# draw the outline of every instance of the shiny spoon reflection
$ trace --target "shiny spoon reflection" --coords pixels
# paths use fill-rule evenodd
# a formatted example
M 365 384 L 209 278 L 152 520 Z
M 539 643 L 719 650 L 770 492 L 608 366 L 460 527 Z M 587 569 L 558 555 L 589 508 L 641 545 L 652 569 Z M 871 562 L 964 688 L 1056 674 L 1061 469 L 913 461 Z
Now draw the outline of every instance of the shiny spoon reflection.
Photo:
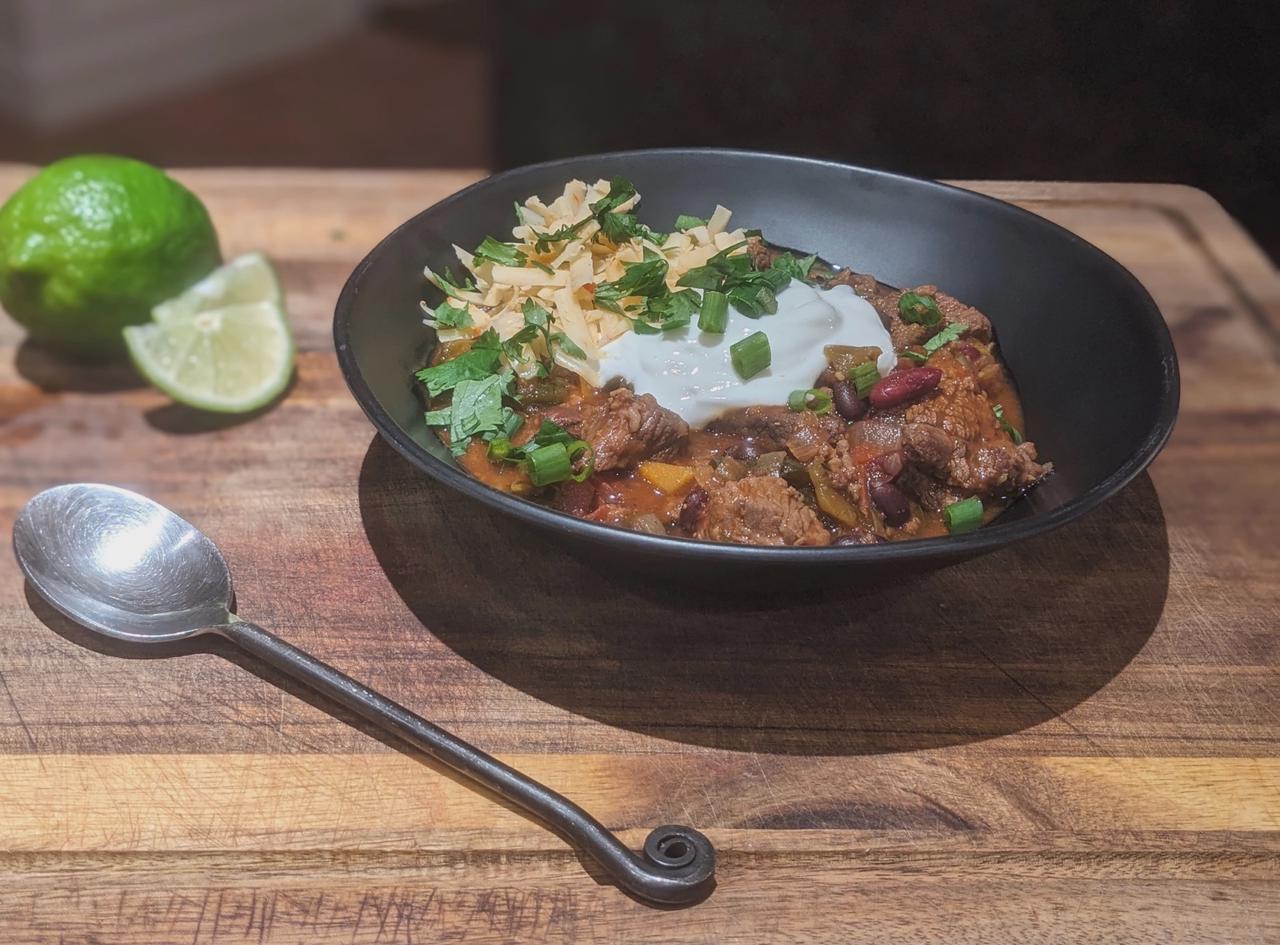
M 14 527 L 14 546 L 19 563 L 30 584 L 52 606 L 77 623 L 101 635 L 138 644 L 158 644 L 211 633 L 221 637 L 533 815 L 595 860 L 620 887 L 645 900 L 668 904 L 689 904 L 705 896 L 713 882 L 714 850 L 702 833 L 685 826 L 659 826 L 645 840 L 643 857 L 632 852 L 611 832 L 574 803 L 299 649 L 234 614 L 231 576 L 226 562 L 212 541 L 188 522 L 152 500 L 120 488 L 94 484 L 70 484 L 41 491 L 22 508 Z

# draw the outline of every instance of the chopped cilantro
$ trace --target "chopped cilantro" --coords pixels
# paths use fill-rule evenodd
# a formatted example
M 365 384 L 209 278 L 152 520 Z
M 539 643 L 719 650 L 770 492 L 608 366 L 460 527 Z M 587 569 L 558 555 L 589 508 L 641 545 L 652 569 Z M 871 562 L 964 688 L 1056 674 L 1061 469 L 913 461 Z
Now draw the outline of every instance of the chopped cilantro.
M 816 254 L 798 259 L 789 252 L 785 252 L 773 260 L 771 268 L 786 272 L 791 278 L 803 281 L 808 281 L 810 272 L 817 258 Z
M 486 236 L 482 243 L 476 249 L 474 255 L 476 259 L 506 266 L 521 266 L 527 258 L 523 252 L 510 245 L 498 241 L 491 237 Z
M 677 231 L 683 232 L 696 227 L 706 225 L 708 220 L 695 216 L 686 214 L 679 214 L 676 219 L 674 226 Z
M 632 322 L 634 330 L 641 334 L 660 332 L 686 327 L 699 311 L 701 303 L 697 293 L 686 289 L 681 291 L 648 298 L 637 316 Z
M 611 180 L 608 194 L 589 206 L 591 212 L 598 218 L 603 214 L 611 212 L 628 200 L 635 196 L 637 192 L 633 183 L 625 178 L 618 177 Z
M 663 245 L 667 238 L 665 234 L 656 233 L 645 225 L 638 222 L 635 214 L 610 212 L 600 215 L 601 232 L 616 245 L 632 239 L 644 239 L 658 246 Z
M 958 339 L 967 331 L 967 326 L 962 323 L 956 322 L 948 325 L 924 343 L 923 347 L 928 354 L 934 353 L 945 345 Z
M 465 328 L 472 327 L 473 323 L 469 311 L 465 306 L 459 308 L 452 306 L 447 299 L 433 311 L 433 316 L 439 327 L 458 328 Z
M 539 252 L 547 252 L 553 243 L 563 242 L 574 237 L 577 233 L 591 218 L 585 218 L 577 223 L 565 225 L 550 233 L 536 234 L 535 239 L 535 249 Z
M 461 287 L 454 281 L 450 270 L 447 266 L 443 271 L 438 273 L 427 268 L 426 277 L 447 296 L 457 298 L 462 291 L 476 291 L 475 282 L 469 277 Z
M 494 374 L 499 370 L 502 349 L 495 332 L 491 329 L 476 339 L 469 350 L 445 362 L 419 370 L 415 375 L 425 386 L 430 398 L 454 389 L 464 380 L 479 380 Z
M 479 379 L 465 378 L 457 382 L 453 390 L 453 401 L 447 409 L 426 412 L 425 418 L 428 425 L 449 426 L 450 451 L 455 455 L 465 452 L 473 437 L 479 435 L 489 438 L 501 434 L 509 436 L 519 427 L 520 418 L 516 412 L 502 403 L 503 395 L 509 393 L 512 375 L 505 373 L 492 374 Z
M 585 360 L 587 356 L 586 352 L 570 339 L 564 332 L 558 331 L 550 333 L 549 339 L 555 343 L 560 349 L 570 356 Z
M 942 314 L 933 296 L 912 292 L 903 292 L 899 300 L 898 307 L 899 313 L 905 322 L 922 324 L 928 327 L 936 326 L 942 319 Z
M 624 298 L 631 296 L 638 296 L 650 298 L 664 294 L 667 290 L 665 280 L 668 269 L 668 262 L 660 256 L 655 255 L 641 262 L 628 265 L 622 277 L 615 281 L 601 284 L 596 288 L 595 297 L 597 304 L 603 301 L 615 303 Z

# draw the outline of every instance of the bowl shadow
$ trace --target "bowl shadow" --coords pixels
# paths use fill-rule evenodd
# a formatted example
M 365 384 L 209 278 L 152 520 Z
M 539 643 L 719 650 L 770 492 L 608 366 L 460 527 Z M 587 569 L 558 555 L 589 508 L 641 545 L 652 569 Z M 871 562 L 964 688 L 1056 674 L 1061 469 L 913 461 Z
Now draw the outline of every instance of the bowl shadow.
M 358 482 L 364 532 L 391 584 L 416 618 L 463 659 L 531 696 L 598 722 L 667 740 L 725 750 L 808 755 L 874 754 L 963 744 L 1011 734 L 1052 720 L 1092 696 L 1122 671 L 1151 637 L 1162 612 L 1169 579 L 1168 537 L 1156 489 L 1145 473 L 1100 509 L 1080 521 L 981 558 L 931 572 L 828 579 L 801 588 L 743 587 L 726 573 L 724 587 L 699 587 L 638 573 L 497 513 L 424 476 L 378 437 L 366 452 Z

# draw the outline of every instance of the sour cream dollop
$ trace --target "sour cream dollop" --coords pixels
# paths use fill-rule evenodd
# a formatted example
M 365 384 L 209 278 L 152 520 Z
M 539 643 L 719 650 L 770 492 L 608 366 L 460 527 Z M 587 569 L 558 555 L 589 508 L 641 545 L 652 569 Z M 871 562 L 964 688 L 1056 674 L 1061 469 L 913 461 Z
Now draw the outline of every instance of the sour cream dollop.
M 603 348 L 599 375 L 606 380 L 619 377 L 631 383 L 637 393 L 648 393 L 695 428 L 702 426 L 728 409 L 758 405 L 784 405 L 791 391 L 809 388 L 827 365 L 823 349 L 825 345 L 877 346 L 882 353 L 877 363 L 882 374 L 887 374 L 897 362 L 890 337 L 873 306 L 844 285 L 825 290 L 794 280 L 777 295 L 777 313 L 753 319 L 730 307 L 724 335 L 701 332 L 695 322 L 686 328 L 650 335 L 627 332 Z M 772 356 L 770 368 L 744 381 L 730 361 L 730 345 L 758 331 L 764 331 L 769 339 Z

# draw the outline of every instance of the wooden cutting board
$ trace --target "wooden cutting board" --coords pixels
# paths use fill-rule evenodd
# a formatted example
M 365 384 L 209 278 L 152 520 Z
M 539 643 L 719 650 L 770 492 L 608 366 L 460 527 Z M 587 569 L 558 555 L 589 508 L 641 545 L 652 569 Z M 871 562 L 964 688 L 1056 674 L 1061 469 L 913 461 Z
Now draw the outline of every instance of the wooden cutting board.
M 25 589 L 10 553 L 0 565 L 0 941 L 29 943 L 792 942 L 1280 941 L 1280 475 L 1280 277 L 1236 224 L 1205 193 L 1169 185 L 968 183 L 1068 226 L 1130 267 L 1155 296 L 1173 330 L 1183 369 L 1183 410 L 1171 443 L 1149 473 L 1084 521 L 997 554 L 880 591 L 833 588 L 802 598 L 724 599 L 606 571 L 428 482 L 375 437 L 340 380 L 329 338 L 332 304 L 351 267 L 392 226 L 476 177 L 466 172 L 214 171 L 179 173 L 208 203 L 230 255 L 263 248 L 280 264 L 300 348 L 297 381 L 282 404 L 250 420 L 207 417 L 170 404 L 122 369 L 71 368 L 23 345 L 14 325 L 0 327 L 0 532 L 34 491 L 66 480 L 106 480 L 146 492 L 206 529 L 232 561 L 241 612 L 571 796 L 637 847 L 651 826 L 678 821 L 702 828 L 720 849 L 719 886 L 704 904 L 682 911 L 653 910 L 594 880 L 568 847 L 538 826 L 273 685 L 266 670 L 201 652 L 166 661 L 95 654 Z M 30 172 L 0 167 L 0 200 Z

